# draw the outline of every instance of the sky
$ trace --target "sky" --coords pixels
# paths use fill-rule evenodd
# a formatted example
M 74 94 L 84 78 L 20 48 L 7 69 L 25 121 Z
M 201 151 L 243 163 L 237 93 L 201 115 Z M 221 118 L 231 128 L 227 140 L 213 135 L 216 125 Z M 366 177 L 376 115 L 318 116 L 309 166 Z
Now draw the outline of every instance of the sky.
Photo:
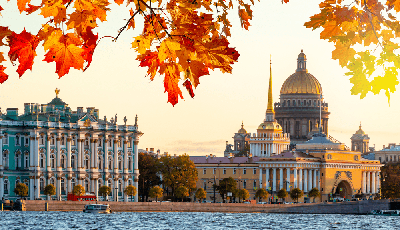
M 337 60 L 332 60 L 331 55 L 334 45 L 319 38 L 320 29 L 313 31 L 303 26 L 309 17 L 319 12 L 318 1 L 312 0 L 291 0 L 289 4 L 281 4 L 280 0 L 262 0 L 253 6 L 253 18 L 249 32 L 241 28 L 236 8 L 230 12 L 230 20 L 233 26 L 230 42 L 232 47 L 236 47 L 240 55 L 238 62 L 234 64 L 232 74 L 223 74 L 219 71 L 210 71 L 210 75 L 201 77 L 193 99 L 182 87 L 184 99 L 174 107 L 167 102 L 167 96 L 163 87 L 163 77 L 158 76 L 152 81 L 146 77 L 146 68 L 139 67 L 139 62 L 135 60 L 137 54 L 131 47 L 131 42 L 141 33 L 140 20 L 136 20 L 137 30 L 123 32 L 116 43 L 107 38 L 102 39 L 94 53 L 92 65 L 85 72 L 74 70 L 60 79 L 55 72 L 55 63 L 43 63 L 44 55 L 43 47 L 39 47 L 32 71 L 28 71 L 19 79 L 16 70 L 18 65 L 5 64 L 10 79 L 0 86 L 0 106 L 3 113 L 9 108 L 17 108 L 23 113 L 23 103 L 49 103 L 55 96 L 55 87 L 61 90 L 59 97 L 74 110 L 78 107 L 96 107 L 100 112 L 100 117 L 111 117 L 118 113 L 118 122 L 121 126 L 125 115 L 128 120 L 127 124 L 134 124 L 134 118 L 137 113 L 139 129 L 145 134 L 140 138 L 139 149 L 152 148 L 171 154 L 205 155 L 210 154 L 223 156 L 226 141 L 233 142 L 234 133 L 239 130 L 242 120 L 246 130 L 251 133 L 255 133 L 258 126 L 264 119 L 267 106 L 267 100 L 269 69 L 269 57 L 272 55 L 273 101 L 278 103 L 280 89 L 284 81 L 295 72 L 297 57 L 302 48 L 307 56 L 307 70 L 321 82 L 325 100 L 329 105 L 329 135 L 349 146 L 351 137 L 358 129 L 361 121 L 362 128 L 370 138 L 370 145 L 380 149 L 389 143 L 400 143 L 398 130 L 400 126 L 400 91 L 391 95 L 390 106 L 383 91 L 378 95 L 369 94 L 362 100 L 356 95 L 351 95 L 350 90 L 352 85 L 344 74 L 348 71 L 340 67 Z M 14 1 L 0 0 L 0 4 L 3 8 L 0 25 L 7 26 L 18 32 L 24 29 L 36 33 L 40 26 L 45 20 L 41 17 L 19 15 Z M 124 25 L 129 16 L 127 9 L 112 8 L 112 13 L 107 16 L 108 20 L 100 25 L 101 29 L 94 30 L 101 36 L 108 35 L 116 36 L 118 29 Z M 8 53 L 7 49 L 1 48 L 0 52 Z

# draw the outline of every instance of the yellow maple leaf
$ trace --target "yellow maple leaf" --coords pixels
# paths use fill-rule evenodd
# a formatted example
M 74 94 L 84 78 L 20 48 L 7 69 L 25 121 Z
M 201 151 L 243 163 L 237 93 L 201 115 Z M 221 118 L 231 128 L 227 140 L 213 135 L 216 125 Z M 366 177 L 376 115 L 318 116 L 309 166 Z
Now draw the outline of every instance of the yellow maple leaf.
M 142 36 L 137 36 L 134 42 L 132 42 L 132 48 L 133 48 L 138 52 L 141 54 L 144 54 L 151 46 L 151 44 L 152 40 Z
M 332 59 L 337 60 L 339 60 L 339 64 L 343 67 L 347 65 L 348 61 L 349 61 L 353 58 L 356 53 L 356 51 L 352 48 L 350 48 L 350 46 L 339 41 L 337 41 L 335 45 L 336 49 L 332 51 Z
M 162 62 L 167 58 L 169 58 L 175 60 L 177 56 L 175 51 L 180 50 L 180 44 L 177 42 L 171 39 L 165 39 L 161 44 L 159 48 L 158 49 L 158 57 L 160 61 L 161 62 Z
M 49 1 L 44 1 L 44 5 L 41 9 L 41 13 L 39 13 L 45 17 L 54 17 L 54 22 L 56 23 L 60 23 L 66 19 L 66 8 L 63 4 L 63 0 L 47 0 Z

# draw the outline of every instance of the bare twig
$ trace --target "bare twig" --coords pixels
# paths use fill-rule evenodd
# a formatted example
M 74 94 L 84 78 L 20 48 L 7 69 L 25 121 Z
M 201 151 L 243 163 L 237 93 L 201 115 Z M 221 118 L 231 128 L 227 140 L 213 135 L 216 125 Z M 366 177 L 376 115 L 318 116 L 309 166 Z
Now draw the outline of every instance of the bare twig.
M 136 14 L 140 12 L 141 11 L 140 9 L 138 10 L 134 13 L 123 27 L 119 29 L 118 34 L 113 40 L 115 42 L 118 38 L 122 32 L 123 32 L 130 22 L 136 15 Z

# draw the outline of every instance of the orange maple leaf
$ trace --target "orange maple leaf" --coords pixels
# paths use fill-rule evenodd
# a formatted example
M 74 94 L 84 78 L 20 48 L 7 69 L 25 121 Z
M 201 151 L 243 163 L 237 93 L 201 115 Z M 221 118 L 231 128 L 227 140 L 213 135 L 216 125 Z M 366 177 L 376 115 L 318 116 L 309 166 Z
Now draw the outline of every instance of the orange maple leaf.
M 17 5 L 20 12 L 21 14 L 26 8 L 26 4 L 30 3 L 31 0 L 17 0 Z
M 4 70 L 7 68 L 2 65 L 0 65 L 0 82 L 1 84 L 5 82 L 8 78 L 8 75 L 4 73 Z
M 194 93 L 193 91 L 191 82 L 188 80 L 187 80 L 182 84 L 185 86 L 189 93 L 192 98 L 196 95 Z
M 18 60 L 19 64 L 17 71 L 20 78 L 24 74 L 27 69 L 32 70 L 33 61 L 36 54 L 35 50 L 39 42 L 38 38 L 30 33 L 25 31 L 25 28 L 19 35 L 14 32 L 8 37 L 10 49 L 8 54 L 11 62 Z
M 93 28 L 97 27 L 96 21 L 96 17 L 93 12 L 93 11 L 84 10 L 84 11 L 77 12 L 73 12 L 70 16 L 69 20 L 66 24 L 68 27 L 68 29 L 72 29 L 75 28 L 79 34 L 81 32 L 86 32 L 86 28 L 89 27 Z
M 92 61 L 92 57 L 95 49 L 97 45 L 98 34 L 96 35 L 93 34 L 92 30 L 93 29 L 89 27 L 86 31 L 86 32 L 81 34 L 82 39 L 84 40 L 83 49 L 84 49 L 83 58 L 87 63 L 86 68 L 85 66 L 84 71 L 89 67 Z
M 160 64 L 160 60 L 158 58 L 158 53 L 156 52 L 152 52 L 148 50 L 145 50 L 147 51 L 143 54 L 138 56 L 136 59 L 140 61 L 139 67 L 148 67 L 147 76 L 149 76 L 151 80 L 153 80 L 161 63 Z
M 39 13 L 45 17 L 53 17 L 55 23 L 60 23 L 66 20 L 66 8 L 63 4 L 63 0 L 46 0 L 48 1 L 44 1 L 44 5 L 41 9 L 41 13 Z
M 165 75 L 164 80 L 164 86 L 165 90 L 168 94 L 168 102 L 172 104 L 173 106 L 178 103 L 179 95 L 181 99 L 183 99 L 182 92 L 179 87 L 178 85 L 180 78 L 180 72 L 178 66 L 174 63 L 167 63 L 169 64 L 162 65 L 160 68 L 160 74 L 164 74 Z
M 84 60 L 83 55 L 86 51 L 80 47 L 78 47 L 82 45 L 80 40 L 73 33 L 69 33 L 65 35 L 62 34 L 61 30 L 55 30 L 44 44 L 44 49 L 49 51 L 45 55 L 44 61 L 51 62 L 56 62 L 56 72 L 60 78 L 66 74 L 69 73 L 69 69 L 72 67 L 79 70 L 83 69 Z
M 4 27 L 0 26 L 0 46 L 6 45 L 1 41 L 5 38 L 4 37 L 8 36 L 12 34 L 12 31 L 7 28 L 9 27 Z

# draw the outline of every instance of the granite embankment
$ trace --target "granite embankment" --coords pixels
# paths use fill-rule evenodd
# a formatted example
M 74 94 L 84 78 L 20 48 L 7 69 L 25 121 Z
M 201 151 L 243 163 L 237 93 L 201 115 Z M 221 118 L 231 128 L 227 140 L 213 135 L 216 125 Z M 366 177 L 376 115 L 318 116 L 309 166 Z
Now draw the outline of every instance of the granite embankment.
M 122 202 L 98 202 L 104 204 L 109 204 L 112 210 L 116 212 L 244 212 L 249 213 L 253 212 L 270 213 L 290 213 L 313 214 L 366 214 L 373 210 L 381 209 L 385 210 L 389 209 L 390 202 L 387 200 L 372 200 L 368 201 L 359 201 L 336 203 L 316 203 L 294 204 L 247 204 L 225 203 L 203 203 L 161 202 L 144 202 L 134 203 L 130 202 L 126 203 Z M 85 204 L 93 203 L 94 202 L 84 201 L 41 201 L 37 200 L 33 201 L 28 200 L 24 201 L 25 205 L 26 211 L 45 211 L 46 202 L 48 205 L 48 211 L 83 211 Z

